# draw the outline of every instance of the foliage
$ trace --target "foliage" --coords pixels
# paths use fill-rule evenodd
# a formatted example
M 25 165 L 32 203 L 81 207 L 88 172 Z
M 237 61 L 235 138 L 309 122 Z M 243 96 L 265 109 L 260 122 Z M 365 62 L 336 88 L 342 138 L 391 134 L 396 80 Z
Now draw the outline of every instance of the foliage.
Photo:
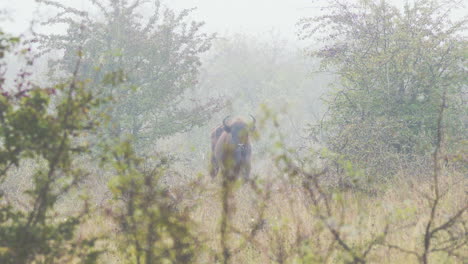
M 344 78 L 339 94 L 367 107 L 363 120 L 348 104 L 332 105 L 329 118 L 323 123 L 333 149 L 317 151 L 291 147 L 291 133 L 282 131 L 285 118 L 263 105 L 264 117 L 258 117 L 259 135 L 267 139 L 271 159 L 262 166 L 259 161 L 253 164 L 260 177 L 243 181 L 228 177 L 209 179 L 201 177 L 187 185 L 169 186 L 163 181 L 172 176 L 170 159 L 158 157 L 139 157 L 129 141 L 120 142 L 120 138 L 104 141 L 101 171 L 96 168 L 97 159 L 87 159 L 91 147 L 87 140 L 98 133 L 101 117 L 94 114 L 102 105 L 101 100 L 93 96 L 95 87 L 120 90 L 126 88 L 120 85 L 129 75 L 122 69 L 103 73 L 100 80 L 80 81 L 81 57 L 88 60 L 88 51 L 78 49 L 78 58 L 68 57 L 77 64 L 68 70 L 70 79 L 54 86 L 42 88 L 31 82 L 30 68 L 34 69 L 34 58 L 30 48 L 20 49 L 14 56 L 25 56 L 27 67 L 21 70 L 14 81 L 6 80 L 7 65 L 2 57 L 16 49 L 20 39 L 0 33 L 0 263 L 231 263 L 410 263 L 452 263 L 465 261 L 468 250 L 467 229 L 466 176 L 442 163 L 447 157 L 446 142 L 457 142 L 457 136 L 464 137 L 455 122 L 464 113 L 454 113 L 463 97 L 455 98 L 463 78 L 451 61 L 446 61 L 447 70 L 439 72 L 439 76 L 431 75 L 431 58 L 422 53 L 411 74 L 415 74 L 401 99 L 408 101 L 413 89 L 425 88 L 424 101 L 428 108 L 412 110 L 407 122 L 395 123 L 394 116 L 378 109 L 370 96 L 365 102 L 362 87 Z M 365 175 L 355 161 L 367 161 L 377 155 L 395 154 L 389 158 L 424 154 L 428 152 L 425 143 L 433 147 L 433 178 L 424 180 L 404 174 L 373 192 L 355 187 Z M 396 89 L 394 82 L 379 79 L 376 54 L 381 54 L 384 68 L 387 64 L 389 76 L 406 76 L 393 59 L 379 47 L 370 50 L 371 58 L 351 57 L 368 68 L 373 85 L 369 95 L 382 96 L 379 84 Z M 97 201 L 75 198 L 76 193 L 90 186 L 92 191 L 102 191 L 86 182 L 94 168 L 97 175 L 107 174 L 112 177 L 108 187 L 113 196 L 111 203 L 101 202 L 99 208 L 90 207 Z M 251 80 L 259 81 L 258 100 L 262 97 L 268 98 L 268 91 L 282 92 L 289 76 L 297 76 L 282 64 L 281 76 L 265 62 L 265 71 L 273 74 L 268 85 L 260 83 L 263 70 L 253 73 Z M 5 182 L 10 179 L 16 184 L 22 168 L 32 164 L 31 187 L 20 197 L 13 197 Z M 448 34 L 445 41 L 456 38 L 443 57 L 464 63 L 464 57 L 456 57 L 452 52 L 458 51 L 458 37 Z M 420 139 L 407 149 L 398 149 L 393 145 L 425 133 L 428 137 Z M 407 104 L 396 105 L 395 94 L 389 93 L 386 110 L 403 111 Z M 336 175 L 356 181 L 352 188 L 335 188 Z M 440 43 L 428 51 L 435 61 L 443 61 L 437 52 L 447 47 Z M 331 58 L 326 57 L 323 62 L 333 68 L 348 69 Z M 408 125 L 416 119 L 418 114 L 424 126 L 434 125 L 426 130 Z M 395 57 L 406 49 L 395 41 L 390 46 Z M 368 80 L 353 67 L 353 77 L 365 84 Z M 401 22 L 406 16 L 395 14 L 390 23 Z M 433 36 L 426 32 L 421 42 L 430 41 Z M 97 240 L 94 229 L 107 235 Z M 363 6 L 382 7 L 363 0 Z M 419 27 L 412 34 L 424 33 L 424 27 Z M 349 130 L 334 134 L 331 128 Z M 408 51 L 404 55 L 410 59 L 414 54 Z M 192 168 L 185 175 L 192 177 L 194 173 Z M 236 61 L 237 67 L 242 69 L 242 61 Z M 347 48 L 344 57 L 353 55 Z M 227 51 L 226 59 L 236 53 Z M 247 69 L 256 70 L 249 61 Z M 352 44 L 362 44 L 357 37 Z M 231 58 L 217 65 L 223 67 Z M 424 20 L 417 11 L 414 17 Z M 56 2 L 42 1 L 60 7 Z M 409 45 L 415 52 L 418 45 Z M 347 101 L 340 97 L 335 103 Z M 465 152 L 458 157 L 463 161 Z M 84 204 L 76 207 L 77 200 Z M 98 8 L 100 3 L 91 0 Z
M 58 34 L 42 35 L 41 46 L 44 52 L 55 51 L 64 51 L 64 56 L 52 62 L 56 70 L 70 73 L 75 65 L 77 51 L 81 46 L 83 51 L 79 77 L 89 80 L 98 94 L 105 97 L 111 97 L 115 100 L 110 106 L 110 115 L 112 119 L 110 133 L 114 136 L 129 134 L 135 138 L 139 146 L 158 138 L 187 130 L 204 122 L 220 107 L 215 99 L 205 102 L 199 100 L 189 101 L 184 95 L 196 85 L 200 60 L 199 56 L 210 48 L 210 42 L 213 36 L 200 32 L 204 23 L 187 21 L 192 9 L 187 9 L 177 13 L 161 6 L 160 0 L 156 1 L 153 7 L 145 1 L 110 0 L 106 1 L 89 0 L 90 10 L 98 11 L 99 15 L 92 15 L 92 12 L 81 11 L 56 1 L 37 1 L 51 7 L 61 10 L 56 16 L 42 24 L 54 26 L 63 22 L 68 27 L 66 34 Z M 151 12 L 151 16 L 145 20 L 143 15 L 144 12 Z M 108 85 L 103 85 L 103 81 Z
M 187 214 L 178 212 L 167 189 L 163 188 L 159 179 L 164 173 L 168 166 L 168 160 L 163 158 L 159 162 L 153 159 L 145 161 L 135 155 L 129 142 L 124 142 L 110 152 L 116 176 L 110 183 L 110 189 L 114 196 L 117 207 L 113 211 L 112 215 L 119 225 L 121 230 L 119 237 L 121 245 L 120 249 L 122 254 L 125 254 L 128 263 L 191 263 L 195 256 L 195 249 L 197 249 L 197 241 L 191 231 L 192 223 Z
M 91 216 L 96 217 L 96 212 L 89 204 L 85 197 L 73 198 L 74 191 L 81 192 L 84 181 L 89 176 L 88 169 L 96 164 L 84 165 L 84 161 L 91 148 L 88 141 L 90 135 L 96 136 L 100 124 L 93 113 L 102 103 L 101 99 L 95 98 L 91 90 L 78 79 L 79 59 L 71 81 L 48 88 L 41 88 L 34 85 L 29 79 L 30 73 L 26 70 L 22 70 L 17 78 L 16 87 L 1 86 L 0 105 L 0 183 L 17 172 L 12 169 L 22 167 L 26 164 L 34 164 L 31 188 L 26 190 L 19 204 L 9 197 L 9 191 L 0 192 L 0 263 L 96 263 L 103 251 L 96 244 L 98 237 L 91 234 L 82 239 L 80 232 Z M 194 259 L 197 242 L 191 231 L 192 225 L 187 214 L 178 212 L 171 195 L 161 184 L 159 179 L 165 172 L 168 167 L 168 159 L 161 159 L 159 163 L 154 160 L 143 163 L 141 158 L 135 154 L 129 141 L 118 143 L 119 139 L 113 139 L 102 144 L 105 149 L 102 166 L 114 175 L 109 185 L 116 202 L 112 212 L 113 219 L 120 224 L 121 231 L 118 237 L 122 244 L 120 252 L 126 256 L 129 263 L 187 263 Z M 83 200 L 83 208 L 76 207 L 64 213 L 59 211 L 58 206 L 64 200 L 70 198 Z M 19 40 L 1 33 L 2 52 L 8 52 Z M 29 59 L 30 49 L 25 49 L 24 52 L 28 57 L 27 65 L 33 66 L 33 55 Z M 102 242 L 114 236 L 99 237 Z M 2 64 L 2 71 L 7 68 L 7 64 Z M 155 164 L 149 170 L 144 166 Z M 117 145 L 112 147 L 110 141 Z
M 446 113 L 446 124 L 450 146 L 466 137 L 466 123 L 467 109 L 464 94 L 466 90 L 466 41 L 462 35 L 467 20 L 452 22 L 450 16 L 453 10 L 458 7 L 459 1 L 417 1 L 406 4 L 402 12 L 385 1 L 362 1 L 352 4 L 346 1 L 333 1 L 322 16 L 304 19 L 300 22 L 303 39 L 314 38 L 325 44 L 311 51 L 311 55 L 322 59 L 322 69 L 334 72 L 338 78 L 339 84 L 326 100 L 329 108 L 326 117 L 319 128 L 326 136 L 327 143 L 332 150 L 352 157 L 353 161 L 366 166 L 372 175 L 383 169 L 385 174 L 391 174 L 402 165 L 400 160 L 411 161 L 417 156 L 432 152 L 435 141 L 437 115 L 443 89 L 447 90 L 447 99 L 450 103 Z
M 100 103 L 84 87 L 83 83 L 76 80 L 76 75 L 68 82 L 48 88 L 35 87 L 29 80 L 30 71 L 22 69 L 16 78 L 15 87 L 7 87 L 3 78 L 0 87 L 0 183 L 4 182 L 7 176 L 16 168 L 20 167 L 28 160 L 38 161 L 32 176 L 32 187 L 25 192 L 26 200 L 19 205 L 11 200 L 5 191 L 0 191 L 0 263 L 62 263 L 80 260 L 84 263 L 95 263 L 100 252 L 93 247 L 97 238 L 77 239 L 76 235 L 77 229 L 89 214 L 87 203 L 84 201 L 82 211 L 78 207 L 70 214 L 61 214 L 56 208 L 59 199 L 77 188 L 87 175 L 86 171 L 77 164 L 78 157 L 87 152 L 88 144 L 79 140 L 84 135 L 92 131 L 96 124 L 89 116 L 90 109 L 94 108 Z M 18 45 L 19 39 L 0 33 L 1 53 L 0 59 Z M 26 55 L 27 65 L 33 66 L 33 59 L 28 48 L 20 50 Z M 0 68 L 1 73 L 6 72 L 7 64 L 2 61 Z
M 358 195 L 360 189 L 355 189 L 349 197 L 344 191 L 331 189 L 329 181 L 332 167 L 330 162 L 323 160 L 319 166 L 311 168 L 308 158 L 298 157 L 294 149 L 290 150 L 286 146 L 285 137 L 278 129 L 278 124 L 274 123 L 274 127 L 277 131 L 278 150 L 275 156 L 275 162 L 279 171 L 288 177 L 288 184 L 296 182 L 300 184 L 300 190 L 304 195 L 301 199 L 307 208 L 306 212 L 321 225 L 312 232 L 298 237 L 296 242 L 303 245 L 301 249 L 296 251 L 290 250 L 283 259 L 296 255 L 300 261 L 315 261 L 319 263 L 337 262 L 352 263 L 364 263 L 371 262 L 374 257 L 380 255 L 379 251 L 398 252 L 415 259 L 420 263 L 435 263 L 444 261 L 450 263 L 466 259 L 465 251 L 468 244 L 466 237 L 467 217 L 468 207 L 462 194 L 459 200 L 447 200 L 447 194 L 453 191 L 460 182 L 444 183 L 443 176 L 447 177 L 447 169 L 442 166 L 445 140 L 443 122 L 444 113 L 447 108 L 446 103 L 446 95 L 444 91 L 437 115 L 435 147 L 432 164 L 433 174 L 428 184 L 431 188 L 421 189 L 417 186 L 410 187 L 416 196 L 422 197 L 423 202 L 421 207 L 416 210 L 410 206 L 389 208 L 393 217 L 382 217 L 379 222 L 374 218 L 373 213 L 358 206 L 358 213 L 351 218 L 347 217 L 352 203 L 346 197 L 351 200 Z M 391 239 L 395 234 L 407 232 L 409 228 L 421 229 L 410 246 L 402 239 Z M 381 198 L 382 194 L 368 194 L 361 201 L 375 203 Z M 324 235 L 330 238 L 324 241 L 325 247 L 321 250 L 316 250 L 322 246 L 319 240 L 315 241 L 316 236 L 322 239 Z M 363 218 L 371 218 L 367 226 L 359 228 Z M 350 169 L 341 173 L 348 174 L 355 173 Z M 452 207 L 442 203 L 458 203 Z M 276 119 L 275 115 L 270 112 L 269 115 Z M 308 221 L 309 224 L 313 225 L 313 221 Z M 416 180 L 416 185 L 421 183 Z M 391 258 L 391 264 L 395 261 Z M 293 219 L 299 218 L 294 215 Z M 410 221 L 404 220 L 414 218 Z M 380 196 L 374 199 L 375 195 Z

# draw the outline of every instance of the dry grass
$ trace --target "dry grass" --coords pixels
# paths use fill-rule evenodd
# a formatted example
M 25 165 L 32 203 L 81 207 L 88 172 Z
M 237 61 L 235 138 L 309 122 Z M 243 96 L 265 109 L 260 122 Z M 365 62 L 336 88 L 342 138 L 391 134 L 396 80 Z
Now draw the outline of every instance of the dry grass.
M 316 210 L 305 191 L 300 185 L 291 183 L 288 179 L 275 176 L 274 168 L 262 170 L 269 177 L 256 185 L 262 191 L 255 191 L 250 184 L 238 184 L 231 198 L 228 245 L 233 253 L 230 263 L 343 263 L 349 260 L 349 255 L 344 253 L 320 220 L 316 216 Z M 418 263 L 418 259 L 412 255 L 387 247 L 386 243 L 411 251 L 421 251 L 423 246 L 423 234 L 430 212 L 430 206 L 426 196 L 430 195 L 432 186 L 431 177 L 414 177 L 410 175 L 398 175 L 384 186 L 379 186 L 380 190 L 375 196 L 352 190 L 338 190 L 334 188 L 325 188 L 331 195 L 333 218 L 327 219 L 331 225 L 337 226 L 343 238 L 356 249 L 363 248 L 374 236 L 381 234 L 388 225 L 388 233 L 384 243 L 377 244 L 367 258 L 369 263 Z M 197 263 L 211 263 L 220 262 L 220 247 L 221 191 L 220 175 L 214 182 L 207 176 L 198 181 L 197 187 L 180 185 L 170 189 L 177 201 L 179 210 L 187 210 L 195 223 L 195 233 L 203 247 L 197 254 Z M 102 192 L 106 192 L 105 184 L 92 179 L 86 186 L 97 206 L 91 219 L 80 228 L 78 237 L 82 238 L 98 235 L 106 238 L 98 245 L 107 251 L 102 257 L 103 263 L 123 263 L 123 257 L 119 253 L 117 241 L 119 229 L 106 213 L 106 206 L 102 202 Z M 441 222 L 468 203 L 466 190 L 468 178 L 460 173 L 450 171 L 441 177 L 440 188 L 443 194 L 437 219 Z M 59 203 L 59 210 L 69 211 L 76 207 L 79 198 L 74 194 Z M 432 263 L 457 263 L 457 259 L 449 258 L 445 253 L 433 253 L 430 258 Z M 461 218 L 465 223 L 468 219 L 465 211 Z M 466 244 L 460 252 L 468 252 Z M 22 184 L 27 184 L 26 180 L 21 178 Z M 251 230 L 256 230 L 253 236 Z
M 349 260 L 320 221 L 316 218 L 314 209 L 303 189 L 284 180 L 272 180 L 267 184 L 262 184 L 269 187 L 270 194 L 267 199 L 253 190 L 250 185 L 245 184 L 237 188 L 231 198 L 231 209 L 229 218 L 230 236 L 228 241 L 233 253 L 230 263 L 309 263 L 308 260 L 314 260 L 318 263 L 342 263 Z M 401 175 L 386 186 L 384 191 L 372 196 L 351 190 L 344 191 L 330 190 L 333 194 L 332 210 L 336 218 L 327 220 L 338 226 L 343 238 L 356 248 L 363 247 L 376 235 L 382 233 L 388 224 L 389 230 L 385 242 L 412 251 L 422 250 L 424 227 L 428 220 L 430 208 L 425 196 L 429 194 L 431 189 L 430 177 L 424 179 Z M 190 205 L 192 218 L 197 224 L 196 233 L 204 244 L 205 251 L 199 253 L 198 263 L 213 263 L 219 260 L 221 207 L 220 196 L 221 191 L 219 180 L 213 182 L 205 181 L 202 191 L 181 202 Z M 447 191 L 441 204 L 441 210 L 438 216 L 442 220 L 467 204 L 466 187 L 468 181 L 465 176 L 453 172 L 444 176 L 440 186 Z M 368 257 L 369 263 L 419 263 L 416 257 L 388 247 L 382 243 L 375 246 L 375 250 Z M 448 258 L 445 253 L 431 255 L 431 263 L 456 263 L 457 260 Z M 261 226 L 254 236 L 249 235 L 261 219 Z M 260 215 L 261 203 L 266 203 L 265 213 Z M 465 213 L 463 220 L 468 220 Z M 243 246 L 242 242 L 248 242 Z

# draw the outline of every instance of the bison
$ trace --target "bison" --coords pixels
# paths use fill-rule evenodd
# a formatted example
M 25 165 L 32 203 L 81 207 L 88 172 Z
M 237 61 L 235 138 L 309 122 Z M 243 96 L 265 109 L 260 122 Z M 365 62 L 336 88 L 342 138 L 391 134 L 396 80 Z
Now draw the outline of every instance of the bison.
M 249 178 L 251 166 L 251 153 L 252 151 L 249 136 L 255 129 L 256 119 L 251 115 L 250 115 L 253 121 L 250 125 L 241 119 L 237 118 L 227 123 L 228 116 L 223 119 L 222 125 L 213 130 L 211 134 L 211 169 L 210 173 L 213 178 L 218 174 L 220 167 L 224 177 L 236 178 L 242 170 L 245 179 Z

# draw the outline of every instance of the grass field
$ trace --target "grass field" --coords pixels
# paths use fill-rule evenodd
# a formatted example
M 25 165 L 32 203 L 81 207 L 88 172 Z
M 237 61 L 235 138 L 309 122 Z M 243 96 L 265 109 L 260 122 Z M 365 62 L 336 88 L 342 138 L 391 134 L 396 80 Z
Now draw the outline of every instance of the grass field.
M 410 175 L 400 175 L 383 185 L 373 186 L 377 191 L 368 194 L 351 188 L 341 189 L 325 183 L 320 186 L 327 197 L 321 197 L 315 204 L 308 191 L 300 183 L 274 174 L 274 169 L 270 169 L 272 174 L 269 180 L 264 180 L 253 183 L 235 183 L 229 191 L 229 210 L 224 212 L 227 216 L 227 234 L 224 238 L 226 246 L 230 252 L 229 263 L 353 263 L 353 253 L 371 263 L 420 263 L 420 259 L 415 255 L 423 253 L 425 229 L 430 217 L 433 188 L 431 175 L 414 177 Z M 197 241 L 195 263 L 221 263 L 223 259 L 220 228 L 223 215 L 222 200 L 223 191 L 219 174 L 215 180 L 202 176 L 193 184 L 181 185 L 169 188 L 170 197 L 176 205 L 176 211 L 189 216 L 193 227 L 192 231 Z M 443 195 L 438 206 L 435 218 L 435 226 L 443 224 L 453 215 L 468 205 L 466 190 L 468 182 L 467 177 L 455 171 L 444 172 L 439 185 Z M 103 256 L 103 263 L 125 263 L 119 249 L 119 227 L 105 212 L 106 205 L 102 205 L 81 231 L 83 235 L 106 235 L 107 237 L 101 245 L 108 251 Z M 467 217 L 465 208 L 458 222 L 435 238 L 435 248 L 447 246 L 452 235 L 458 239 L 457 245 L 450 254 L 441 250 L 429 254 L 430 263 L 462 263 L 466 260 L 467 244 L 466 229 Z M 330 230 L 336 230 L 345 245 L 351 247 L 349 251 L 344 248 Z M 326 212 L 325 200 L 330 206 L 330 213 Z

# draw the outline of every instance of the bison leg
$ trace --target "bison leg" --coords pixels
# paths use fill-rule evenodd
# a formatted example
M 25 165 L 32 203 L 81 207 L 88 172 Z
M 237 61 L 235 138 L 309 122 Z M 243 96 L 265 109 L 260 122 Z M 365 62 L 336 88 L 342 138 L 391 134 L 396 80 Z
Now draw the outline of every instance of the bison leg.
M 216 159 L 213 154 L 211 157 L 210 172 L 210 174 L 212 178 L 216 177 L 217 173 L 218 175 L 219 167 Z
M 246 163 L 245 165 L 244 163 L 244 169 L 243 173 L 244 173 L 243 175 L 245 180 L 249 180 L 250 179 L 250 175 L 251 167 L 250 163 Z

